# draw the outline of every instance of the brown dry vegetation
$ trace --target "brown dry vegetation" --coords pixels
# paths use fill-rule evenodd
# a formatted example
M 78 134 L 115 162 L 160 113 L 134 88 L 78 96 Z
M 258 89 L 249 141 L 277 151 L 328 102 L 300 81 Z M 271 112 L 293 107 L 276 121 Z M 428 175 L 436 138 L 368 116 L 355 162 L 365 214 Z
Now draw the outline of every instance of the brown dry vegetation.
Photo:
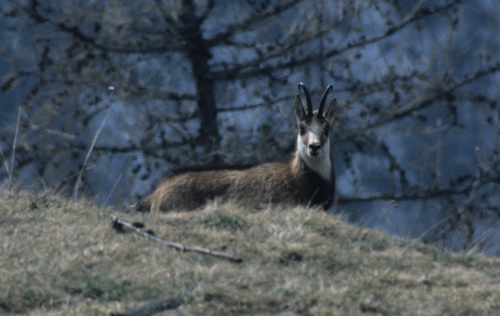
M 123 213 L 96 207 L 85 201 L 75 203 L 50 194 L 41 199 L 27 192 L 0 192 L 0 314 L 59 315 L 102 315 L 137 306 L 148 300 L 195 288 L 182 306 L 159 315 L 268 315 L 272 314 L 293 315 L 498 315 L 500 311 L 500 259 L 477 254 L 444 252 L 431 247 L 348 225 L 338 218 L 313 209 L 273 209 L 254 211 L 225 206 L 211 205 L 200 211 L 185 213 L 155 214 Z M 130 221 L 142 221 L 161 238 L 225 251 L 243 259 L 241 264 L 200 254 L 173 250 L 130 232 L 118 233 L 111 228 L 111 214 Z

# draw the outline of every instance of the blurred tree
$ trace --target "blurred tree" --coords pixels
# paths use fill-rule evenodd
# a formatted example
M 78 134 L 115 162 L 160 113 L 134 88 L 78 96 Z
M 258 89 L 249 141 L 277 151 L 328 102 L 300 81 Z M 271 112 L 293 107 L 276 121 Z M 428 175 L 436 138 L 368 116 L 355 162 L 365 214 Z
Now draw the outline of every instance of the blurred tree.
M 317 97 L 330 82 L 343 108 L 336 123 L 334 151 L 339 195 L 335 210 L 348 213 L 352 220 L 397 234 L 416 237 L 453 249 L 475 248 L 492 253 L 499 252 L 500 183 L 500 116 L 498 82 L 500 62 L 499 3 L 494 1 L 433 0 L 429 1 L 386 0 L 328 1 L 285 0 L 279 1 L 156 0 L 87 2 L 26 0 L 3 2 L 0 13 L 1 55 L 10 67 L 0 83 L 3 96 L 17 95 L 21 116 L 13 118 L 0 139 L 5 183 L 17 180 L 26 185 L 33 183 L 79 189 L 103 204 L 131 203 L 146 192 L 164 171 L 179 165 L 227 162 L 248 162 L 280 156 L 293 151 L 296 132 L 291 108 L 298 81 L 303 81 Z

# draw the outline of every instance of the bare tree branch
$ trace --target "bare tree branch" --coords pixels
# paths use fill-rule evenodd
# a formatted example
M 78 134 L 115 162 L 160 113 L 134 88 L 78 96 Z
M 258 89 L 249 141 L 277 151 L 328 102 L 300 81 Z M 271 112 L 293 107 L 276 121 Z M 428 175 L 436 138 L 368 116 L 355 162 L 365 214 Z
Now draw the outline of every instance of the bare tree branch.
M 214 46 L 226 43 L 229 38 L 235 34 L 252 28 L 254 26 L 259 24 L 268 19 L 273 18 L 285 11 L 293 7 L 299 3 L 304 2 L 304 0 L 292 0 L 282 5 L 277 5 L 271 10 L 269 10 L 259 15 L 252 15 L 248 18 L 236 24 L 229 26 L 225 31 L 218 34 L 214 37 L 207 40 L 207 45 Z
M 462 0 L 453 0 L 448 3 L 439 7 L 433 8 L 422 8 L 415 12 L 413 16 L 396 25 L 389 28 L 381 35 L 368 39 L 364 37 L 339 49 L 333 49 L 322 54 L 308 54 L 301 58 L 293 58 L 289 60 L 275 64 L 266 65 L 266 62 L 276 59 L 282 52 L 277 52 L 273 54 L 268 54 L 262 59 L 258 59 L 245 64 L 239 64 L 231 68 L 224 69 L 219 71 L 213 71 L 210 75 L 215 79 L 221 80 L 224 79 L 232 79 L 237 78 L 241 79 L 253 77 L 266 72 L 302 66 L 317 60 L 334 57 L 352 49 L 362 47 L 381 40 L 388 37 L 401 30 L 409 24 L 427 17 L 431 15 L 441 13 L 449 10 L 459 4 Z
M 388 201 L 392 200 L 397 201 L 428 200 L 454 195 L 459 195 L 468 194 L 468 199 L 457 209 L 457 213 L 463 213 L 465 210 L 476 197 L 476 193 L 478 189 L 488 184 L 496 183 L 500 182 L 500 174 L 495 174 L 481 175 L 481 177 L 475 180 L 471 178 L 463 179 L 459 181 L 463 184 L 459 187 L 453 186 L 441 188 L 439 187 L 433 187 L 426 189 L 422 187 L 413 187 L 407 189 L 407 193 L 399 195 L 391 194 L 380 194 L 362 197 L 341 197 L 337 200 L 339 204 L 343 204 L 363 202 L 384 201 Z
M 415 111 L 422 110 L 433 105 L 438 101 L 447 99 L 454 92 L 461 87 L 485 76 L 500 72 L 500 64 L 496 64 L 478 71 L 460 80 L 455 81 L 451 86 L 443 89 L 437 88 L 433 91 L 425 94 L 420 94 L 419 98 L 409 103 L 402 107 L 395 107 L 394 109 L 390 109 L 378 115 L 379 119 L 372 123 L 361 126 L 339 136 L 338 138 L 343 140 L 350 139 L 366 134 L 368 130 L 382 126 L 402 118 L 411 117 Z M 422 95 L 428 96 L 423 98 Z

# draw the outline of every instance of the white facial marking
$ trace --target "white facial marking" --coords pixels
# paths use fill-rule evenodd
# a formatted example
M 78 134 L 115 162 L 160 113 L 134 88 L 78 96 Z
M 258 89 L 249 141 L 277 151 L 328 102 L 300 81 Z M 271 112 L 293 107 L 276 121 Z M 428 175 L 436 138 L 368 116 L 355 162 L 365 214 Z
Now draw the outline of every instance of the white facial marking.
M 299 152 L 302 158 L 308 166 L 324 178 L 329 181 L 331 180 L 330 144 L 329 139 L 327 137 L 325 143 L 321 144 L 322 132 L 322 126 L 316 122 L 314 122 L 308 126 L 306 132 L 303 136 L 298 135 L 298 144 L 297 144 Z

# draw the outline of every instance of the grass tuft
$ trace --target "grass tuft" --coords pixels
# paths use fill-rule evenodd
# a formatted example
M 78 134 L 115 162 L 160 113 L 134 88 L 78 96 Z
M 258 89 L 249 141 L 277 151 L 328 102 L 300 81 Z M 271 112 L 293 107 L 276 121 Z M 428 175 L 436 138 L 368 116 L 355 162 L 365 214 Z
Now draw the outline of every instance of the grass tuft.
M 224 229 L 232 231 L 235 231 L 244 229 L 245 223 L 243 218 L 237 215 L 220 212 L 215 212 L 210 214 L 203 218 L 201 222 L 207 226 L 216 229 Z
M 0 297 L 0 311 L 2 310 L 7 313 L 17 314 L 24 313 L 34 309 L 51 309 L 56 308 L 62 304 L 62 297 L 47 289 L 39 290 L 29 287 L 11 286 L 6 294 Z

